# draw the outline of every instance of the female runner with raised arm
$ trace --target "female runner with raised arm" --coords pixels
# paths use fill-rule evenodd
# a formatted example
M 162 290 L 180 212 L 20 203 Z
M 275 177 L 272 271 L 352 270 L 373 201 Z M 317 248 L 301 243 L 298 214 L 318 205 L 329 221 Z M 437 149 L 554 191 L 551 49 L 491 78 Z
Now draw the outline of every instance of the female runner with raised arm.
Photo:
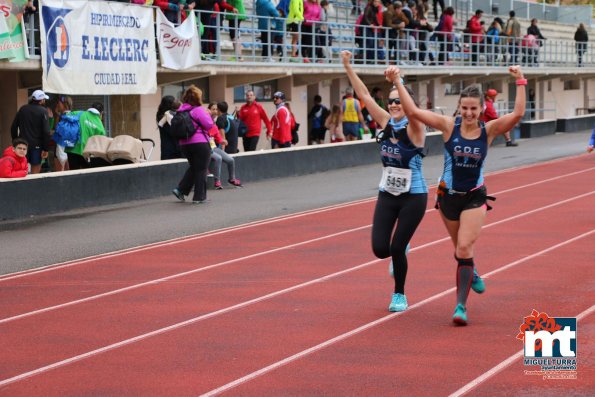
M 380 145 L 380 155 L 383 166 L 383 172 L 373 219 L 372 234 L 372 248 L 375 255 L 379 258 L 391 257 L 395 284 L 389 308 L 392 313 L 406 310 L 408 305 L 404 290 L 405 281 L 408 267 L 406 252 L 408 244 L 426 211 L 428 190 L 422 172 L 422 151 L 425 141 L 425 128 L 419 121 L 410 122 L 405 115 L 400 104 L 399 92 L 395 89 L 391 90 L 388 101 L 388 112 L 379 106 L 362 81 L 353 70 L 350 63 L 352 55 L 349 51 L 343 51 L 341 55 L 347 75 L 358 97 L 363 101 L 371 116 L 382 130 L 377 138 Z
M 390 73 L 395 75 L 395 82 L 400 95 L 403 109 L 410 120 L 414 119 L 442 132 L 445 150 L 444 168 L 437 192 L 438 199 L 437 203 L 441 216 L 455 247 L 455 258 L 457 262 L 457 303 L 452 319 L 456 325 L 466 325 L 468 320 L 466 305 L 470 287 L 480 294 L 485 291 L 485 285 L 474 269 L 474 245 L 478 238 L 488 209 L 486 200 L 494 198 L 488 197 L 484 181 L 483 169 L 489 146 L 496 137 L 512 129 L 521 119 L 525 111 L 525 87 L 527 83 L 519 66 L 510 66 L 509 73 L 516 81 L 516 97 L 513 111 L 485 124 L 479 120 L 483 107 L 483 96 L 479 86 L 469 86 L 462 91 L 459 100 L 457 117 L 444 116 L 418 108 L 400 81 L 400 70 L 395 67 L 390 67 Z

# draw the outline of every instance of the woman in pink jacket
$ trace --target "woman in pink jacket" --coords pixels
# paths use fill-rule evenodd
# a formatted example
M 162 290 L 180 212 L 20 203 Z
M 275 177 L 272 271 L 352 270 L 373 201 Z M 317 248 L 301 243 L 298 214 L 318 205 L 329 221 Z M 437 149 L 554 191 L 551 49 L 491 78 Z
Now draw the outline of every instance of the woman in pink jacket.
M 213 121 L 209 113 L 202 106 L 202 91 L 192 84 L 184 93 L 182 99 L 183 102 L 177 112 L 189 112 L 196 130 L 195 134 L 186 139 L 180 139 L 179 144 L 182 155 L 188 159 L 189 166 L 177 187 L 171 191 L 180 201 L 185 201 L 185 196 L 189 195 L 190 192 L 194 186 L 194 192 L 192 202 L 196 204 L 201 204 L 207 202 L 206 191 L 207 170 L 210 162 L 211 154 L 211 148 L 209 142 L 208 131 L 213 127 Z

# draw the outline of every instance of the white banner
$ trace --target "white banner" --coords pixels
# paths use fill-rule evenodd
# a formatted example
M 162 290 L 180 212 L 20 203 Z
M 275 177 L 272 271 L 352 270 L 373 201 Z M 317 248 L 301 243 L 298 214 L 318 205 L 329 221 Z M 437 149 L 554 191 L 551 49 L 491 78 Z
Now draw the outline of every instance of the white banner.
M 154 38 L 153 12 L 151 8 L 124 4 L 116 2 L 60 0 L 41 0 L 41 42 L 43 77 L 42 82 L 44 91 L 74 95 L 111 95 L 155 93 L 157 88 L 156 69 L 156 58 Z
M 200 63 L 200 44 L 195 15 L 193 11 L 180 26 L 176 27 L 166 18 L 161 9 L 157 9 L 157 30 L 159 50 L 161 66 L 172 69 L 179 70 L 186 69 Z

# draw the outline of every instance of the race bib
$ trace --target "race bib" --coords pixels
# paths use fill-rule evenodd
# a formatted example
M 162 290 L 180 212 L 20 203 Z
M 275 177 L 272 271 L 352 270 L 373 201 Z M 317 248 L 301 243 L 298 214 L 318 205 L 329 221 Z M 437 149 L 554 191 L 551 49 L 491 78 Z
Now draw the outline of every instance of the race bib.
M 382 176 L 379 187 L 380 190 L 387 192 L 396 196 L 410 191 L 412 173 L 411 169 L 407 169 L 392 167 L 384 167 Z

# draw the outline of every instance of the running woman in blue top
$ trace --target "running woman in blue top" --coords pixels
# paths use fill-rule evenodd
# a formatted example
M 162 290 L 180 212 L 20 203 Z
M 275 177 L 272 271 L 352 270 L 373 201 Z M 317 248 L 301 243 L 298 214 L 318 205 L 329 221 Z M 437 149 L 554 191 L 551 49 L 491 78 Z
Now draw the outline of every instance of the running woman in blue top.
M 474 245 L 479 236 L 488 208 L 486 202 L 488 198 L 483 177 L 483 167 L 488 148 L 495 138 L 513 128 L 521 119 L 525 111 L 525 87 L 527 83 L 519 66 L 510 66 L 509 73 L 516 81 L 516 97 L 513 111 L 497 119 L 484 123 L 479 121 L 483 105 L 483 96 L 479 87 L 471 86 L 464 89 L 459 98 L 458 117 L 443 116 L 417 107 L 405 88 L 396 80 L 403 108 L 410 120 L 415 119 L 442 132 L 445 145 L 444 171 L 438 189 L 438 207 L 444 223 L 455 247 L 455 258 L 457 262 L 457 304 L 452 318 L 455 325 L 467 325 L 467 311 L 466 304 L 470 288 L 481 294 L 485 289 L 484 283 L 474 270 Z M 395 67 L 397 76 L 399 71 Z
M 392 258 L 392 271 L 394 275 L 394 289 L 388 311 L 397 312 L 406 310 L 408 305 L 404 290 L 408 264 L 406 253 L 407 247 L 426 210 L 428 190 L 422 172 L 422 151 L 425 141 L 425 127 L 418 121 L 409 122 L 401 106 L 399 94 L 396 89 L 391 90 L 388 101 L 388 112 L 378 105 L 362 81 L 353 70 L 350 63 L 352 55 L 348 50 L 341 53 L 345 70 L 354 90 L 366 106 L 370 115 L 383 130 L 377 135 L 377 140 L 380 144 L 380 154 L 383 167 L 383 172 L 379 187 L 379 192 L 372 225 L 372 250 L 378 258 Z

